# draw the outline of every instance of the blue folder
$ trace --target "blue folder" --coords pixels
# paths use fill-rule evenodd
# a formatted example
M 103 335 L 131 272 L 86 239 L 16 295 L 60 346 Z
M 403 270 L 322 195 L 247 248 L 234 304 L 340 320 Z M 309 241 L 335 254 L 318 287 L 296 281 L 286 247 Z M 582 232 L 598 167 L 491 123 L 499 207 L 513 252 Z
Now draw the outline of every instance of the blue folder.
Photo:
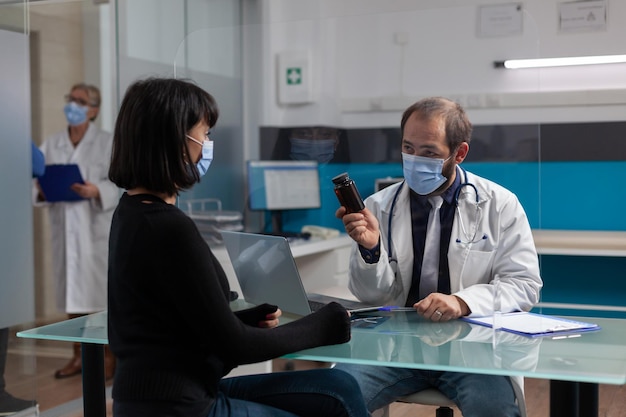
M 46 165 L 44 175 L 38 178 L 38 180 L 46 200 L 49 202 L 73 201 L 84 200 L 81 196 L 70 189 L 71 185 L 75 183 L 85 184 L 77 164 L 53 164 L 51 165 Z

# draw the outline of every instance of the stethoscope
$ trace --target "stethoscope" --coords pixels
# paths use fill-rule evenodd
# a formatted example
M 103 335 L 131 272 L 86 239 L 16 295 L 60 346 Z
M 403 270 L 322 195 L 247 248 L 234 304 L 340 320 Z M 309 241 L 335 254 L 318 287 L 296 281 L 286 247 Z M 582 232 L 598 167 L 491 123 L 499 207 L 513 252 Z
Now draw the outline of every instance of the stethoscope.
M 479 205 L 480 200 L 477 188 L 473 184 L 468 181 L 466 169 L 458 167 L 463 174 L 464 182 L 459 185 L 454 194 L 455 208 L 458 214 L 460 225 L 464 240 L 459 237 L 455 238 L 455 243 L 466 245 L 470 245 L 479 241 L 487 239 L 487 235 L 483 233 L 481 237 L 477 238 L 478 233 L 477 230 L 481 220 L 482 220 L 482 209 Z M 459 195 L 463 188 L 464 187 L 471 187 L 474 191 L 475 195 L 476 219 L 476 229 L 473 233 L 469 233 L 465 227 L 458 206 Z M 393 258 L 391 250 L 391 236 L 393 213 L 399 194 L 403 187 L 404 180 L 397 189 L 394 195 L 391 206 L 388 220 L 387 241 L 388 242 L 387 247 L 389 262 L 397 263 L 397 260 Z

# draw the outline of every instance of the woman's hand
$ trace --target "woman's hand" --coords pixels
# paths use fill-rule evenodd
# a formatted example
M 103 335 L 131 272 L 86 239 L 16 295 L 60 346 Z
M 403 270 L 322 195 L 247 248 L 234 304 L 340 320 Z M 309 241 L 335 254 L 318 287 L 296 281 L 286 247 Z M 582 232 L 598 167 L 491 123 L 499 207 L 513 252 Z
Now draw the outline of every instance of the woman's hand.
M 273 328 L 278 326 L 279 324 L 279 318 L 282 314 L 282 311 L 279 309 L 275 309 L 277 310 L 273 312 L 266 315 L 265 320 L 261 321 L 258 323 L 258 327 L 263 328 Z

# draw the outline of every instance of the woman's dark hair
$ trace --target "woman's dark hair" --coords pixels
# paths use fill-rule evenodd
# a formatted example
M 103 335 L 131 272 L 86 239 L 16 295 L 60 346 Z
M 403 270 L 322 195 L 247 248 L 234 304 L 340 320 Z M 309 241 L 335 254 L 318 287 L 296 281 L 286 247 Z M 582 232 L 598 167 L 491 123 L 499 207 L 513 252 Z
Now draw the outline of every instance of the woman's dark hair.
M 424 120 L 430 120 L 440 117 L 444 119 L 446 139 L 450 150 L 456 150 L 461 143 L 465 142 L 470 143 L 472 132 L 472 125 L 461 105 L 444 97 L 427 97 L 415 103 L 404 111 L 401 121 L 401 132 L 403 137 L 405 125 L 410 116 L 415 113 Z
M 203 120 L 211 127 L 215 126 L 219 113 L 215 99 L 208 93 L 190 81 L 174 79 L 150 78 L 135 82 L 127 90 L 118 115 L 114 132 L 112 153 L 109 171 L 109 179 L 119 187 L 125 189 L 143 187 L 150 191 L 172 195 L 189 188 L 201 179 L 194 163 L 190 157 L 186 135 L 188 131 Z

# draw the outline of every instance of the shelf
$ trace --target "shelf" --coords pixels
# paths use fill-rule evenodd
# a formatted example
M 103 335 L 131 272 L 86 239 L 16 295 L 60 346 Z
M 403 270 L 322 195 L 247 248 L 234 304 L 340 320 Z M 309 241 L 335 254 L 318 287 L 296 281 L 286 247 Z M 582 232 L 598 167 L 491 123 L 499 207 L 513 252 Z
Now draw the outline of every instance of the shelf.
M 532 231 L 538 254 L 543 255 L 595 256 L 626 257 L 626 232 L 620 231 L 586 231 L 564 230 L 554 230 L 536 229 Z

